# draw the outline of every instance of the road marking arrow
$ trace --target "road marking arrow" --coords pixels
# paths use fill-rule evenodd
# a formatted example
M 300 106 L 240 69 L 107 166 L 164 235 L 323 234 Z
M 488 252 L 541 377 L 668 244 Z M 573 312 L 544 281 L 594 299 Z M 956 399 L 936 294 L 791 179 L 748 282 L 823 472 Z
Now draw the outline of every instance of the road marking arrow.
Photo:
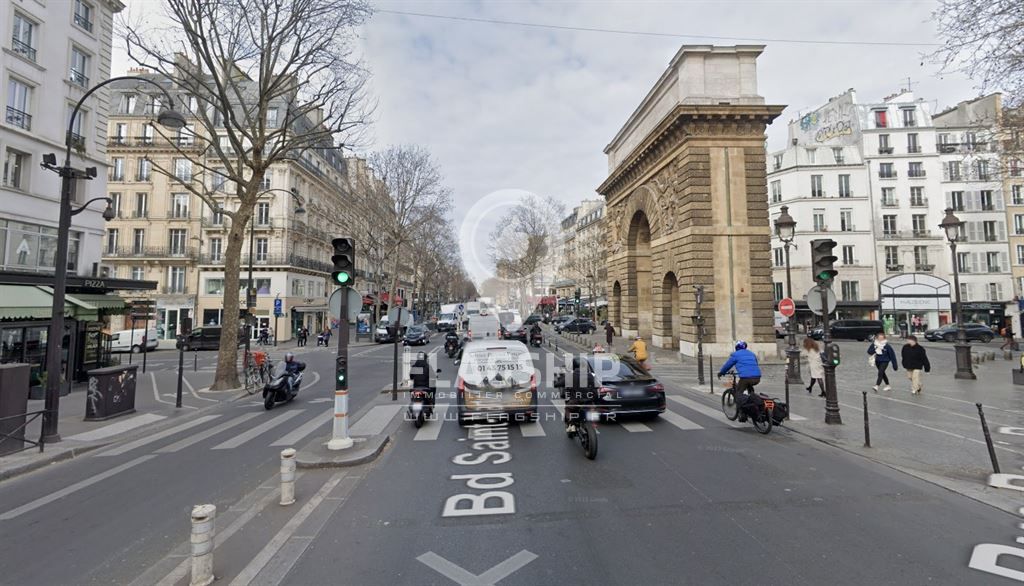
M 415 559 L 462 586 L 493 586 L 497 583 L 526 565 L 539 556 L 526 550 L 521 551 L 496 565 L 479 575 L 475 575 L 431 551 L 426 552 Z

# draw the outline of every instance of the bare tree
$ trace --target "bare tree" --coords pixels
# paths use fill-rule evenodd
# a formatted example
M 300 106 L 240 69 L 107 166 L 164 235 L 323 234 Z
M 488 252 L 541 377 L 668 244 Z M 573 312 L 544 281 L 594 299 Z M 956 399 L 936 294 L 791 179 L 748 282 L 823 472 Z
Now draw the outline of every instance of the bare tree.
M 559 257 L 561 245 L 559 221 L 564 212 L 564 206 L 557 200 L 528 195 L 504 214 L 490 234 L 489 253 L 499 277 L 511 281 L 520 291 L 520 311 L 527 312 L 526 302 L 533 284 L 543 269 Z
M 122 32 L 131 60 L 151 70 L 180 94 L 187 114 L 197 126 L 195 138 L 202 148 L 179 153 L 198 171 L 199 180 L 155 165 L 156 169 L 230 220 L 225 257 L 224 323 L 213 390 L 238 387 L 237 362 L 238 331 L 233 320 L 239 313 L 239 268 L 246 227 L 252 217 L 265 174 L 276 163 L 300 158 L 311 149 L 327 149 L 357 131 L 366 121 L 361 107 L 365 72 L 352 56 L 353 30 L 369 16 L 368 6 L 360 0 L 166 0 L 163 4 L 171 26 L 151 29 L 138 24 L 124 23 Z M 218 175 L 234 186 L 235 209 L 225 209 L 207 190 L 203 177 Z

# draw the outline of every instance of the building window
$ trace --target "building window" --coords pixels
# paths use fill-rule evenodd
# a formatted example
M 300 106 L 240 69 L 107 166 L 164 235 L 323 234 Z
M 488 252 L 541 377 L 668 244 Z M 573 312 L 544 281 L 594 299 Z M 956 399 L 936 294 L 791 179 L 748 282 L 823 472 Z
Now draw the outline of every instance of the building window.
M 192 161 L 185 158 L 175 158 L 173 163 L 174 167 L 174 176 L 180 181 L 184 183 L 190 182 L 192 179 Z
M 928 251 L 927 246 L 914 246 L 914 250 L 915 270 L 926 272 L 932 269 L 928 261 Z
M 893 151 L 890 141 L 890 134 L 881 134 L 878 136 L 879 146 L 879 154 L 891 154 Z
M 268 258 L 269 244 L 269 240 L 266 238 L 257 238 L 255 242 L 255 262 L 267 262 Z
M 1024 205 L 1024 186 L 1020 185 L 1011 185 L 1011 197 L 1013 205 Z
M 270 204 L 267 202 L 259 202 L 256 207 L 256 221 L 257 225 L 264 226 L 270 225 Z
M 260 189 L 267 190 L 271 188 L 271 177 L 272 173 L 268 171 L 266 175 L 262 179 L 260 183 Z
M 845 159 L 843 149 L 840 147 L 833 147 L 832 150 L 834 158 L 835 164 L 840 165 L 845 164 Z
M 775 267 L 780 267 L 784 266 L 784 249 L 780 247 L 778 248 L 773 248 L 774 264 Z
M 807 156 L 807 160 L 810 165 L 816 164 L 816 148 L 806 148 Z
M 980 181 L 987 181 L 991 180 L 989 165 L 989 161 L 985 160 L 977 160 L 975 163 L 975 169 L 976 179 Z
M 923 163 L 919 162 L 910 162 L 908 165 L 908 176 L 912 178 L 922 178 L 926 176 L 925 171 L 923 167 Z
M 145 157 L 137 158 L 137 175 L 136 180 L 142 182 L 150 181 L 151 177 L 152 161 Z
M 184 229 L 172 229 L 168 231 L 169 235 L 169 252 L 171 255 L 178 256 L 185 255 L 187 251 L 187 231 Z
M 773 160 L 773 170 L 777 170 L 781 169 L 782 163 L 782 159 L 783 159 L 782 155 L 774 155 Z
M 898 247 L 894 246 L 885 246 L 884 249 L 886 268 L 895 267 L 899 265 L 899 260 Z
M 113 142 L 118 145 L 122 145 L 126 144 L 127 140 L 127 129 L 128 125 L 124 123 L 115 123 L 115 134 L 113 138 Z
M 266 126 L 269 128 L 276 128 L 278 125 L 278 108 L 268 108 L 266 115 Z
M 1022 174 L 1022 167 L 1020 159 L 1011 159 L 1009 166 L 1009 175 L 1012 177 L 1020 177 Z
M 93 13 L 93 6 L 83 0 L 75 0 L 73 22 L 81 28 L 89 32 L 92 32 L 93 26 L 93 21 L 92 17 Z
M 827 231 L 827 227 L 825 223 L 825 211 L 822 209 L 815 209 L 812 216 L 813 222 L 813 230 L 816 232 Z
M 171 218 L 185 219 L 189 217 L 189 193 L 173 193 L 170 214 L 169 214 Z
M 134 114 L 135 109 L 137 102 L 137 95 L 133 94 L 122 94 L 119 101 L 118 113 L 123 114 Z
M 854 246 L 850 245 L 842 245 L 842 254 L 843 264 L 848 265 L 852 265 L 856 264 L 854 252 Z
M 2 182 L 4 187 L 24 190 L 28 188 L 26 179 L 29 168 L 28 164 L 30 155 L 8 148 L 5 155 Z
M 146 123 L 142 125 L 142 133 L 141 142 L 144 144 L 152 144 L 154 137 L 154 128 L 152 124 Z
M 917 127 L 916 118 L 916 110 L 913 108 L 902 108 L 903 124 L 904 127 Z
M 881 163 L 879 166 L 879 178 L 895 178 L 896 174 L 893 163 Z
M 1024 235 L 1024 214 L 1014 214 L 1014 231 L 1015 235 Z
M 29 112 L 31 98 L 32 88 L 26 84 L 16 79 L 10 78 L 8 84 L 8 89 L 7 106 L 5 116 L 6 123 L 25 130 L 30 130 L 32 117 Z
M 782 282 L 774 282 L 773 285 L 775 300 L 778 301 L 784 298 L 784 288 Z
M 145 229 L 135 228 L 133 235 L 133 254 L 143 254 L 145 249 Z
M 144 267 L 140 266 L 132 266 L 130 272 L 130 276 L 133 281 L 141 281 L 145 279 L 145 271 Z
M 114 192 L 109 194 L 110 201 L 109 204 L 113 210 L 116 218 L 122 218 L 121 209 L 122 194 L 118 192 Z
M 949 206 L 955 211 L 964 211 L 964 195 L 963 191 L 954 191 L 950 193 L 950 201 Z
M 86 120 L 87 112 L 83 110 L 79 110 L 76 115 L 73 104 L 67 104 L 67 118 L 71 134 L 72 149 L 85 150 L 85 145 L 84 128 L 87 128 Z
M 907 136 L 907 152 L 912 154 L 921 152 L 921 148 L 919 142 L 919 138 L 917 133 L 909 133 Z
M 875 128 L 888 128 L 887 111 L 885 110 L 876 110 L 873 112 L 874 116 Z
M 301 279 L 294 279 L 292 282 L 292 290 L 291 294 L 294 296 L 305 296 L 305 280 Z
M 89 70 L 90 56 L 80 49 L 76 47 L 72 47 L 71 56 L 71 62 L 69 74 L 69 80 L 73 83 L 82 87 L 89 87 L 89 79 L 88 74 Z
M 1000 263 L 1000 252 L 986 252 L 986 265 L 989 272 L 1000 272 L 1001 268 Z
M 1000 301 L 1002 298 L 1001 284 L 997 283 L 988 283 L 988 301 Z
M 843 301 L 859 301 L 859 281 L 841 281 L 841 293 Z
M 966 302 L 971 300 L 971 288 L 969 283 L 961 283 L 960 288 L 962 301 Z
M 781 181 L 777 180 L 770 183 L 771 201 L 774 203 L 780 202 L 782 200 L 781 187 Z
M 852 210 L 848 209 L 840 210 L 840 227 L 841 231 L 846 232 L 854 231 L 855 229 L 853 225 L 852 214 Z
M 36 61 L 36 41 L 35 37 L 36 23 L 15 10 L 14 17 L 14 22 L 12 40 L 12 48 L 15 53 L 32 61 Z
M 883 215 L 883 235 L 888 237 L 892 237 L 896 236 L 897 232 L 897 216 L 893 215 Z
M 958 272 L 965 273 L 971 273 L 971 263 L 969 253 L 961 252 L 957 252 L 957 268 Z
M 982 224 L 984 241 L 989 242 L 995 242 L 1000 240 L 998 230 L 998 223 L 995 221 L 984 221 Z
M 913 207 L 923 207 L 927 206 L 927 200 L 924 196 L 924 187 L 920 186 L 915 186 L 910 188 L 910 205 Z
M 167 293 L 186 293 L 185 278 L 185 268 L 180 266 L 172 266 L 168 268 Z
M 111 181 L 124 181 L 125 175 L 125 161 L 123 157 L 113 157 L 111 160 L 110 170 L 108 179 Z
M 819 198 L 824 196 L 825 193 L 823 187 L 823 175 L 810 175 L 811 185 L 811 197 Z
M 219 238 L 214 238 L 209 241 L 210 249 L 210 258 L 211 262 L 221 262 L 223 255 L 223 241 Z
M 894 207 L 898 205 L 895 196 L 895 187 L 881 187 L 881 202 L 883 206 L 890 207 Z
M 1018 244 L 1016 247 L 1016 264 L 1020 265 L 1024 265 L 1024 245 Z
M 838 195 L 843 198 L 852 197 L 852 193 L 850 185 L 850 175 L 846 174 L 842 174 L 838 176 Z
M 219 208 L 212 211 L 211 220 L 213 225 L 218 226 L 223 225 L 223 220 L 224 216 L 223 211 Z
M 223 174 L 223 170 L 213 170 L 211 173 L 211 190 L 216 191 L 223 191 L 227 181 L 227 177 Z
M 969 151 L 975 150 L 977 143 L 977 137 L 976 133 L 972 132 L 968 132 L 964 134 L 964 143 L 965 148 Z
M 949 181 L 958 181 L 962 179 L 961 166 L 961 161 L 947 161 L 945 168 L 945 179 Z
M 926 215 L 922 214 L 916 214 L 912 216 L 912 227 L 915 237 L 926 237 L 930 235 L 930 231 L 927 226 L 926 219 Z
M 177 142 L 179 146 L 192 146 L 195 142 L 195 135 L 196 137 L 195 126 L 192 124 L 187 124 L 178 130 Z
M 133 218 L 146 218 L 148 215 L 148 194 L 140 192 L 135 194 L 135 204 L 133 212 Z
M 111 255 L 115 254 L 117 250 L 119 230 L 115 228 L 107 229 L 106 236 L 106 254 Z

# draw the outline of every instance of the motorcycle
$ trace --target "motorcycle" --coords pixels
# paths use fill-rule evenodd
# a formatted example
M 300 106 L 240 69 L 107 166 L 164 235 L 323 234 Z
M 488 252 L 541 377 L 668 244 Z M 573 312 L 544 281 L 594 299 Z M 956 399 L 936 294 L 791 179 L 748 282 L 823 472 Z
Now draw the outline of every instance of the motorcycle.
M 531 333 L 530 338 L 530 345 L 534 347 L 541 347 L 543 340 L 543 336 L 541 332 L 534 332 L 536 333 Z
M 445 343 L 445 352 L 449 358 L 454 358 L 458 353 L 460 345 L 457 339 L 448 338 Z
M 410 392 L 410 403 L 407 411 L 409 419 L 413 421 L 414 426 L 418 428 L 422 427 L 425 419 L 433 414 L 433 409 L 432 405 L 428 404 L 428 394 L 431 390 L 426 387 L 415 387 Z
M 301 386 L 303 372 L 306 366 L 303 362 L 298 364 L 297 371 L 293 374 L 288 374 L 286 363 L 282 360 L 276 367 L 271 379 L 263 388 L 264 405 L 266 410 L 271 410 L 277 402 L 290 402 L 297 394 Z

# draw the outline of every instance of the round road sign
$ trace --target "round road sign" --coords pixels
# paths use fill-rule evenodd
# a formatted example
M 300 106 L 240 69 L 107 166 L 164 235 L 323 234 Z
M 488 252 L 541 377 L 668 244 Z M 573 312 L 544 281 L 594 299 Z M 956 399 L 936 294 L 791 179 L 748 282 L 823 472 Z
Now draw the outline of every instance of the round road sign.
M 786 317 L 792 317 L 795 313 L 795 304 L 792 298 L 787 297 L 780 300 L 778 304 L 778 309 L 779 313 Z

